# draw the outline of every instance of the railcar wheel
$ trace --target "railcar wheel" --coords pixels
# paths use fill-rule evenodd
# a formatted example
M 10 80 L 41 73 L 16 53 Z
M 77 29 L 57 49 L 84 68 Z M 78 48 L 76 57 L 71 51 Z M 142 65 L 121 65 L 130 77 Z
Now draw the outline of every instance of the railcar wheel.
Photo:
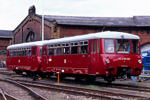
M 115 81 L 115 77 L 113 76 L 105 76 L 104 79 L 106 81 L 109 83 L 112 83 L 110 82 Z
M 30 71 L 26 71 L 26 75 L 28 76 L 32 76 L 32 73 Z
M 47 75 L 49 79 L 53 74 L 54 73 L 49 73 Z
M 81 77 L 77 76 L 75 77 L 75 81 L 80 81 L 81 79 Z
M 62 74 L 60 74 L 59 78 L 62 79 L 66 78 L 66 76 Z M 58 74 L 56 74 L 57 79 L 58 78 Z M 52 76 L 51 74 L 50 76 Z
M 15 70 L 15 73 L 19 75 L 23 74 L 21 73 L 23 72 L 19 70 Z
M 95 81 L 96 77 L 92 76 L 87 76 L 86 79 L 86 81 L 91 82 Z

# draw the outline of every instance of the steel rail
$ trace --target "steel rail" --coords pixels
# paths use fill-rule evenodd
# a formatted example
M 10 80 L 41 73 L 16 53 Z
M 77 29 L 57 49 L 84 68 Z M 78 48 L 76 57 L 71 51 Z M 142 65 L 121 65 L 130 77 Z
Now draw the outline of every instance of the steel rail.
M 30 95 L 37 100 L 48 100 L 48 99 L 42 96 L 36 92 L 24 85 L 19 83 L 12 80 L 0 78 L 1 81 L 10 82 L 8 83 L 14 84 L 20 87 L 29 92 Z
M 81 95 L 95 98 L 99 98 L 109 100 L 107 99 L 112 100 L 114 100 L 114 98 L 107 96 L 109 95 L 105 96 L 107 95 L 97 94 L 98 93 L 94 94 L 90 93 L 86 91 L 80 91 L 82 90 L 78 91 L 74 90 L 73 88 L 71 89 L 67 89 L 67 87 L 62 87 L 61 84 L 58 88 L 55 84 L 55 87 L 53 84 L 51 87 L 47 86 L 43 86 L 36 84 L 30 83 L 32 84 L 28 83 L 18 82 L 24 85 L 38 88 L 50 90 L 54 90 L 60 92 L 60 91 L 63 92 L 75 95 L 78 95 L 76 94 Z M 115 98 L 115 100 L 121 100 L 123 99 Z
M 95 84 L 99 86 L 100 85 L 100 86 L 104 86 L 104 87 L 110 87 L 110 88 L 126 89 L 126 90 L 140 91 L 140 92 L 150 92 L 150 88 L 147 87 L 145 88 L 145 87 L 141 87 L 141 86 L 139 87 L 140 86 L 124 85 L 124 84 L 122 85 L 122 84 L 114 84 L 113 82 L 112 84 L 107 84 L 102 82 L 102 83 L 101 82 L 98 82 L 97 81 L 93 83 L 95 85 Z M 85 83 L 85 82 L 84 83 Z M 98 84 L 99 84 L 99 85 Z
M 72 86 L 59 85 L 49 84 L 39 82 L 41 83 L 38 82 L 24 81 L 23 81 L 17 80 L 18 82 L 25 85 L 32 86 L 39 88 L 50 89 L 62 91 L 68 91 L 69 89 L 70 93 L 73 91 L 77 92 L 81 92 L 83 96 L 84 94 L 86 95 L 90 95 L 94 97 L 94 95 L 100 96 L 102 95 L 108 97 L 108 96 L 112 97 L 110 96 L 116 97 L 114 96 L 119 97 L 121 97 L 121 99 L 126 98 L 131 98 L 135 99 L 136 98 L 141 99 L 145 98 L 143 99 L 147 98 L 146 99 L 148 98 L 142 96 L 124 93 L 115 92 L 111 92 L 106 90 L 101 90 L 91 89 L 85 88 L 81 87 L 83 88 Z M 117 99 L 119 98 L 114 98 Z
M 1 97 L 3 97 L 0 99 L 4 100 L 7 100 L 6 96 L 3 90 L 0 88 Z
M 19 100 L 17 98 L 13 97 L 13 96 L 8 94 L 3 91 L 4 90 L 0 88 L 0 100 Z

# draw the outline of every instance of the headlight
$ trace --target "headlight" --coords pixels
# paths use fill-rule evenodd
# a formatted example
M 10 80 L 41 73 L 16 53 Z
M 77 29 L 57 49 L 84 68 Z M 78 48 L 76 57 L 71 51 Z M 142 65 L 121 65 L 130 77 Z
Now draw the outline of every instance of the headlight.
M 107 64 L 111 62 L 110 61 L 109 59 L 106 59 L 106 62 Z
M 138 60 L 138 63 L 141 64 L 143 62 L 140 60 Z

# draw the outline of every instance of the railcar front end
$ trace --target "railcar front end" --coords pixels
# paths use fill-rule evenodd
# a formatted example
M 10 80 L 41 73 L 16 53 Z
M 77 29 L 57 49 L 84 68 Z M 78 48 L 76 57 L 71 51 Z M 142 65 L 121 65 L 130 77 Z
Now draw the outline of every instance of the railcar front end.
M 103 48 L 103 52 L 105 52 L 101 55 L 103 59 L 103 63 L 106 69 L 105 70 L 105 75 L 104 77 L 106 81 L 110 82 L 114 80 L 116 78 L 122 77 L 123 78 L 133 76 L 137 76 L 141 74 L 142 68 L 142 61 L 140 51 L 140 40 L 138 39 L 103 39 L 104 46 Z

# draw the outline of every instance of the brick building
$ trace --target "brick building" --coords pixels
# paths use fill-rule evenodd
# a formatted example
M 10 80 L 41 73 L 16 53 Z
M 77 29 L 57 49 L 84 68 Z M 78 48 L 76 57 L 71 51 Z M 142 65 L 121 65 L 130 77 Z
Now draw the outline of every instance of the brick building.
M 7 46 L 11 45 L 12 37 L 12 31 L 6 30 L 0 30 L 0 66 L 2 61 L 6 61 L 7 47 Z
M 47 40 L 55 38 L 58 38 L 71 36 L 85 34 L 98 32 L 105 31 L 115 31 L 128 32 L 132 34 L 135 34 L 141 37 L 141 42 L 142 50 L 147 49 L 150 43 L 150 16 L 143 16 L 123 17 L 90 17 L 70 16 L 59 16 L 49 15 L 45 15 L 44 18 L 44 39 Z M 36 11 L 35 6 L 31 6 L 29 9 L 27 17 L 19 24 L 13 32 L 13 42 L 14 44 L 32 41 L 37 41 L 42 39 L 41 27 L 42 19 L 41 21 L 42 17 L 43 16 L 36 14 Z

